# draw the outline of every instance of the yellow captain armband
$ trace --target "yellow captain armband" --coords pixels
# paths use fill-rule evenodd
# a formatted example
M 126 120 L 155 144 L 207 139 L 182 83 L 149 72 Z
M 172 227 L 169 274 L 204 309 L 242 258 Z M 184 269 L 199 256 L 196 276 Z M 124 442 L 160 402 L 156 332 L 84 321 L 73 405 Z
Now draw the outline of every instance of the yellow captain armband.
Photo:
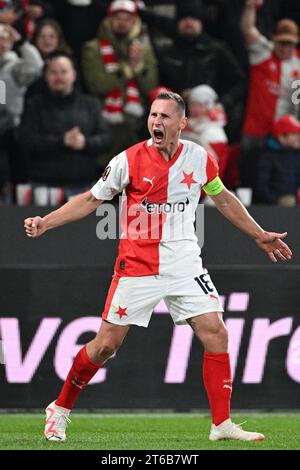
M 214 196 L 218 194 L 223 190 L 224 186 L 224 185 L 220 178 L 218 176 L 204 186 L 203 185 L 203 189 L 206 193 L 206 194 L 210 196 Z

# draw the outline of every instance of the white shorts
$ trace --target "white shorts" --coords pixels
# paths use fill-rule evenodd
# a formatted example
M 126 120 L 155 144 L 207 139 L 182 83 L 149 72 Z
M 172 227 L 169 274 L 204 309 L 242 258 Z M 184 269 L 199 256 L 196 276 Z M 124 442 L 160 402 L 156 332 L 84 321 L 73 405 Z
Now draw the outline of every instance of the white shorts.
M 174 323 L 178 325 L 186 324 L 186 320 L 204 313 L 215 312 L 223 312 L 218 293 L 213 284 L 206 270 L 202 270 L 198 276 L 193 276 L 181 278 L 159 275 L 135 277 L 114 277 L 109 290 L 103 314 L 102 319 L 114 324 L 121 325 L 135 325 L 147 327 L 151 318 L 152 313 L 156 305 L 163 299 L 165 301 Z

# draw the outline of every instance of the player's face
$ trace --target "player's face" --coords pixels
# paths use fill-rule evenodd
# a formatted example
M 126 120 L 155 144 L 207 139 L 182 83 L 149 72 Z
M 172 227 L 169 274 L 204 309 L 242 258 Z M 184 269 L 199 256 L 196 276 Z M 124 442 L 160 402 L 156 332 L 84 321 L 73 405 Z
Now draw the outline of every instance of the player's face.
M 171 100 L 161 100 L 157 99 L 152 104 L 148 120 L 148 129 L 153 141 L 153 145 L 159 150 L 168 150 L 170 146 L 176 145 L 180 136 L 181 131 L 186 127 L 187 121 L 186 117 L 182 116 L 175 101 Z

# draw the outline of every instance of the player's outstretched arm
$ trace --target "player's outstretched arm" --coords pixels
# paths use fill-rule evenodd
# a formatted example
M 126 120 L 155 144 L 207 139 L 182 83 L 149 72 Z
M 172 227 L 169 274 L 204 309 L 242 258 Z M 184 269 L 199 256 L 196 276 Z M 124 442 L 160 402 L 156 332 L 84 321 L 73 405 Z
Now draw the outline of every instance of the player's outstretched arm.
M 213 201 L 220 212 L 231 222 L 241 230 L 251 237 L 262 250 L 267 253 L 272 262 L 277 262 L 277 259 L 284 261 L 292 259 L 292 253 L 287 244 L 282 241 L 287 235 L 287 233 L 277 233 L 264 231 L 262 227 L 253 219 L 238 198 L 225 188 L 217 195 L 212 197 Z
M 33 238 L 39 237 L 48 230 L 72 222 L 82 219 L 94 211 L 102 202 L 102 201 L 95 198 L 89 190 L 87 192 L 77 195 L 68 202 L 58 209 L 48 214 L 44 217 L 36 216 L 25 219 L 24 224 L 25 231 L 28 237 Z

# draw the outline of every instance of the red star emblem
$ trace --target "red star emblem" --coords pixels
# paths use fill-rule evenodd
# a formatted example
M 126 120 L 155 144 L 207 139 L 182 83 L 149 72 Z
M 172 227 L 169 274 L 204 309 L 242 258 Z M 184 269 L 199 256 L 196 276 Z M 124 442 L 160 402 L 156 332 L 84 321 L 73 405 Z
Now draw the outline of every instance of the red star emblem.
M 127 313 L 126 312 L 127 308 L 121 308 L 121 306 L 119 306 L 119 308 L 117 312 L 114 313 L 117 314 L 118 314 L 120 318 L 121 320 L 123 316 L 127 316 Z
M 184 176 L 184 179 L 179 183 L 187 184 L 188 188 L 189 189 L 190 189 L 192 184 L 196 184 L 198 182 L 193 179 L 193 172 L 189 174 L 183 172 Z

